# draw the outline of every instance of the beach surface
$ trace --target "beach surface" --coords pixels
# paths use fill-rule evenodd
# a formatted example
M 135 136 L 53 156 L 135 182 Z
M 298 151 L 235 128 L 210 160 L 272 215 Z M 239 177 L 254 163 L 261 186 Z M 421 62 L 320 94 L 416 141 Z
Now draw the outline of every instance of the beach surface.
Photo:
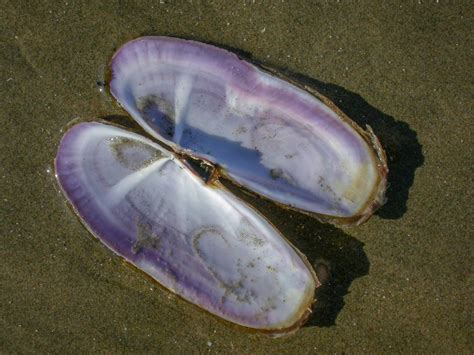
M 0 160 L 0 259 L 0 353 L 127 353 L 159 352 L 240 353 L 362 353 L 405 352 L 473 353 L 473 186 L 474 148 L 473 87 L 474 9 L 470 1 L 349 2 L 323 1 L 97 1 L 0 1 Z M 330 281 L 319 292 L 312 318 L 295 335 L 273 339 L 231 327 L 163 289 L 145 275 L 127 265 L 88 233 L 60 194 L 54 178 L 53 161 L 64 130 L 71 121 L 127 116 L 104 90 L 108 63 L 115 50 L 127 41 L 143 35 L 167 35 L 208 42 L 236 51 L 239 55 L 275 69 L 323 93 L 359 124 L 369 124 L 386 149 L 390 173 L 386 204 L 368 222 L 358 227 L 339 229 L 296 212 L 289 212 L 267 202 L 236 192 L 262 212 L 314 265 L 325 263 L 331 271 Z

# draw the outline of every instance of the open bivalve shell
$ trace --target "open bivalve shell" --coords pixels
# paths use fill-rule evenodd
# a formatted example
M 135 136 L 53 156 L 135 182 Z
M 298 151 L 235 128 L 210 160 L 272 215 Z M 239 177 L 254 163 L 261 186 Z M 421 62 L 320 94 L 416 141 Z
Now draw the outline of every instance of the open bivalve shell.
M 334 224 L 357 224 L 367 219 L 384 200 L 387 169 L 384 153 L 370 127 L 364 131 L 344 115 L 329 101 L 317 93 L 311 93 L 238 58 L 234 53 L 203 43 L 164 37 L 144 37 L 128 43 L 118 50 L 112 59 L 110 89 L 114 97 L 148 133 L 161 144 L 112 125 L 95 122 L 77 123 L 64 134 L 55 161 L 56 176 L 62 191 L 88 230 L 114 252 L 148 274 L 162 285 L 186 300 L 223 319 L 243 327 L 274 335 L 288 334 L 298 329 L 309 316 L 319 282 L 310 264 L 262 215 L 225 189 L 218 179 L 221 174 L 248 190 L 284 206 L 298 210 Z M 191 158 L 203 161 L 214 171 L 209 182 L 197 174 L 189 162 Z

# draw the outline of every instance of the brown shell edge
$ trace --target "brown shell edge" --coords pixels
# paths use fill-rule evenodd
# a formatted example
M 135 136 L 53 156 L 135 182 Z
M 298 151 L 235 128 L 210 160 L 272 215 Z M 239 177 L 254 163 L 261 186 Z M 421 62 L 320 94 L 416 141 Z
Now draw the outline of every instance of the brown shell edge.
M 372 198 L 369 199 L 365 206 L 360 209 L 359 213 L 352 217 L 346 218 L 339 218 L 329 217 L 329 222 L 338 225 L 360 225 L 369 219 L 377 209 L 383 205 L 386 201 L 385 195 L 387 184 L 388 168 L 386 154 L 378 138 L 374 133 L 372 129 L 369 125 L 366 125 L 366 132 L 356 123 L 352 120 L 330 100 L 315 90 L 306 86 L 305 85 L 304 89 L 319 99 L 330 108 L 344 121 L 352 126 L 366 142 L 371 149 L 377 161 L 377 167 L 379 174 L 378 184 L 374 188 L 372 194 Z

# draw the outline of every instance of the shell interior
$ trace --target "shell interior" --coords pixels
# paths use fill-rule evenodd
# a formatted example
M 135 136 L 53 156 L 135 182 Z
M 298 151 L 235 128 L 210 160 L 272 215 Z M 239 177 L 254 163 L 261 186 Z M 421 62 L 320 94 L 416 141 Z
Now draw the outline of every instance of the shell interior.
M 113 126 L 92 122 L 74 125 L 62 139 L 55 163 L 58 181 L 64 193 L 88 229 L 113 251 L 151 276 L 164 286 L 187 300 L 228 321 L 254 329 L 276 332 L 294 327 L 307 317 L 318 282 L 311 267 L 266 219 L 218 184 L 208 185 L 175 156 L 158 145 L 141 136 Z
M 309 315 L 319 281 L 306 259 L 261 215 L 225 189 L 215 177 L 219 171 L 240 185 L 277 203 L 329 220 L 360 222 L 368 218 L 383 200 L 387 170 L 384 153 L 371 130 L 366 133 L 326 101 L 241 59 L 228 51 L 202 43 L 167 37 L 144 37 L 125 44 L 112 58 L 110 89 L 118 101 L 145 130 L 170 150 L 141 136 L 110 125 L 94 122 L 77 124 L 67 131 L 61 142 L 55 163 L 57 178 L 64 194 L 91 233 L 117 254 L 147 273 L 165 287 L 192 303 L 223 319 L 245 327 L 275 334 L 285 334 L 298 329 Z M 197 174 L 193 166 L 199 163 L 208 176 L 209 182 Z
M 364 214 L 379 196 L 379 190 L 385 186 L 380 160 L 363 131 L 347 119 L 341 119 L 340 115 L 310 93 L 274 76 L 222 49 L 202 43 L 167 37 L 144 37 L 123 45 L 112 59 L 110 90 L 118 101 L 149 134 L 179 151 L 206 159 L 222 167 L 225 174 L 238 184 L 276 202 L 308 213 L 347 219 Z

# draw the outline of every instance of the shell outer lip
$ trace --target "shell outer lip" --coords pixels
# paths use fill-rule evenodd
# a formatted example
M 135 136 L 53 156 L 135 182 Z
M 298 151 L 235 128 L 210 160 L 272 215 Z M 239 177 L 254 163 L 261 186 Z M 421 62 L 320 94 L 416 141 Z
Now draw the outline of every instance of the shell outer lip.
M 223 324 L 239 331 L 251 334 L 257 334 L 269 337 L 270 338 L 279 338 L 291 336 L 297 332 L 308 320 L 312 314 L 314 305 L 317 303 L 317 299 L 314 294 L 311 302 L 306 307 L 297 321 L 289 327 L 283 328 L 277 328 L 269 330 L 252 328 L 241 325 L 222 318 L 200 307 L 185 299 L 180 295 L 172 290 L 168 289 L 144 271 L 127 261 L 124 257 L 118 256 L 120 258 L 124 265 L 142 274 L 150 280 L 154 284 L 166 292 L 170 292 L 176 297 L 188 304 L 209 315 Z M 310 269 L 316 282 L 315 295 L 318 288 L 322 286 L 322 285 L 319 281 L 312 267 Z M 77 214 L 76 215 L 79 220 L 86 228 L 91 235 L 96 239 L 98 239 L 94 234 L 80 218 Z M 303 261 L 307 262 L 306 256 L 302 255 L 295 247 L 296 252 L 305 258 Z M 68 202 L 69 207 L 74 211 L 74 207 Z M 294 246 L 290 243 L 292 247 Z

